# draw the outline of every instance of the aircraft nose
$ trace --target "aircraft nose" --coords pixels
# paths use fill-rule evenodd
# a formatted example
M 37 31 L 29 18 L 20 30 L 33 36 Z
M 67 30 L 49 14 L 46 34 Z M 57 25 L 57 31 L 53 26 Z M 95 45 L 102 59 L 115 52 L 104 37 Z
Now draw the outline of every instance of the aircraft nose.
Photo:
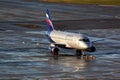
M 87 49 L 88 47 L 87 43 L 86 45 L 85 43 L 83 46 L 84 49 Z
M 82 49 L 86 49 L 90 47 L 91 47 L 91 46 L 90 42 L 89 44 L 87 43 L 83 43 L 82 47 L 84 48 Z

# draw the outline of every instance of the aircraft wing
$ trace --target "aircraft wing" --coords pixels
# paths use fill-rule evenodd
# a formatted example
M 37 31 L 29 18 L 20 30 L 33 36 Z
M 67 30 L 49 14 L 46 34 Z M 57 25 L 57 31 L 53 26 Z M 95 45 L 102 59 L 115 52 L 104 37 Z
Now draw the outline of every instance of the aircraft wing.
M 32 34 L 39 34 L 46 35 L 47 33 L 47 31 L 28 31 L 25 33 Z
M 53 44 L 59 47 L 66 47 L 66 44 L 52 43 L 48 42 L 46 43 L 42 43 L 38 42 L 38 44 L 44 44 L 48 45 Z
M 113 38 L 117 38 L 120 37 L 120 35 L 115 36 L 117 35 L 105 38 L 99 38 L 93 37 L 89 37 L 92 43 L 94 43 L 102 41 Z
M 48 45 L 53 44 L 59 47 L 64 48 L 66 47 L 66 44 L 53 43 L 47 42 L 33 42 L 32 43 L 37 45 L 35 46 L 44 46 L 42 45 L 46 46 L 50 46 Z
M 27 51 L 31 49 L 41 49 L 48 50 L 48 48 L 40 46 L 39 47 L 35 46 L 31 47 L 26 46 L 28 47 L 24 46 L 26 47 L 17 47 L 13 48 L 15 47 L 11 48 L 8 48 L 4 49 L 6 48 L 1 48 L 0 51 L 23 51 L 21 52 Z
M 67 45 L 65 44 L 54 43 L 46 42 L 32 42 L 33 44 L 40 45 L 45 45 L 43 44 L 48 45 L 53 44 L 60 47 L 65 47 Z

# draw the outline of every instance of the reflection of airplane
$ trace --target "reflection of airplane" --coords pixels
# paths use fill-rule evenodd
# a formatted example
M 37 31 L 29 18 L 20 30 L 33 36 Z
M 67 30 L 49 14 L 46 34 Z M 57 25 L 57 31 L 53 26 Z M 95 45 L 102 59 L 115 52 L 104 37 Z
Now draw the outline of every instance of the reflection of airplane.
M 93 52 L 97 49 L 95 48 L 90 40 L 86 35 L 82 34 L 73 33 L 60 31 L 55 30 L 53 26 L 49 12 L 49 10 L 47 10 L 46 13 L 46 20 L 48 32 L 47 33 L 50 43 L 51 43 L 50 48 L 51 51 L 53 55 L 58 55 L 59 49 L 60 48 L 72 49 L 76 49 L 76 55 L 79 56 L 83 55 L 83 53 L 84 51 Z
M 72 58 L 72 62 L 70 57 L 65 57 L 63 62 L 63 58 L 60 58 L 57 60 L 57 63 L 59 66 L 62 66 L 63 68 L 62 68 L 62 71 L 68 71 L 68 70 L 72 72 L 77 72 L 77 71 L 84 71 L 87 65 L 87 61 L 83 59 L 79 59 L 75 57 Z M 56 63 L 56 60 L 55 60 L 52 58 L 52 59 L 50 59 L 50 61 L 51 63 Z M 61 59 L 62 59 L 62 60 Z M 64 67 L 63 66 L 64 66 Z M 67 67 L 67 68 L 66 68 Z M 69 67 L 69 68 L 68 67 Z

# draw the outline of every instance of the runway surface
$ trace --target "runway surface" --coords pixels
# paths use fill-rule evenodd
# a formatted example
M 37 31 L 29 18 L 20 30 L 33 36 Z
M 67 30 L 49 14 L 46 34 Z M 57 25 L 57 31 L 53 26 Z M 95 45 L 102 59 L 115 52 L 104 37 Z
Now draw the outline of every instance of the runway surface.
M 0 58 L 0 79 L 3 80 L 119 80 L 120 78 L 120 59 L 119 61 L 120 53 L 120 18 L 119 20 L 120 14 L 120 7 L 118 6 L 91 5 L 79 5 L 65 4 L 61 4 L 37 2 L 27 2 L 23 0 L 1 0 L 0 3 Z M 73 50 L 65 50 L 61 49 L 59 58 L 53 58 L 50 53 L 48 49 L 49 45 L 42 44 L 38 44 L 42 42 L 47 42 L 45 23 L 44 21 L 45 17 L 45 11 L 46 7 L 50 9 L 56 29 L 78 33 L 80 32 L 87 35 L 91 38 L 91 40 L 107 38 L 107 37 L 114 36 L 114 37 L 93 44 L 96 46 L 97 50 L 96 52 L 90 53 L 86 52 L 86 54 L 92 55 L 96 58 L 90 59 L 83 57 L 79 57 L 79 58 L 75 56 L 75 51 Z M 30 28 L 22 27 L 19 25 L 15 25 L 16 23 L 25 24 L 35 25 L 40 26 L 37 28 Z

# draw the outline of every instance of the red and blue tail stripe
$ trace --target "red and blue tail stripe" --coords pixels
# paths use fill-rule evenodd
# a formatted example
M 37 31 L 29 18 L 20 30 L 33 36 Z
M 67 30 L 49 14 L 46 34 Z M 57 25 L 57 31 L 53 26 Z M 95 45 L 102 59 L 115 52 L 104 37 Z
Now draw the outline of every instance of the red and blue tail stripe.
M 49 33 L 54 30 L 54 29 L 51 19 L 50 14 L 48 8 L 46 11 L 46 17 L 47 29 Z
M 51 39 L 50 34 L 54 29 L 51 19 L 50 14 L 48 8 L 46 11 L 46 21 L 47 27 L 46 25 L 48 32 L 47 31 L 48 40 L 53 43 L 55 42 Z

